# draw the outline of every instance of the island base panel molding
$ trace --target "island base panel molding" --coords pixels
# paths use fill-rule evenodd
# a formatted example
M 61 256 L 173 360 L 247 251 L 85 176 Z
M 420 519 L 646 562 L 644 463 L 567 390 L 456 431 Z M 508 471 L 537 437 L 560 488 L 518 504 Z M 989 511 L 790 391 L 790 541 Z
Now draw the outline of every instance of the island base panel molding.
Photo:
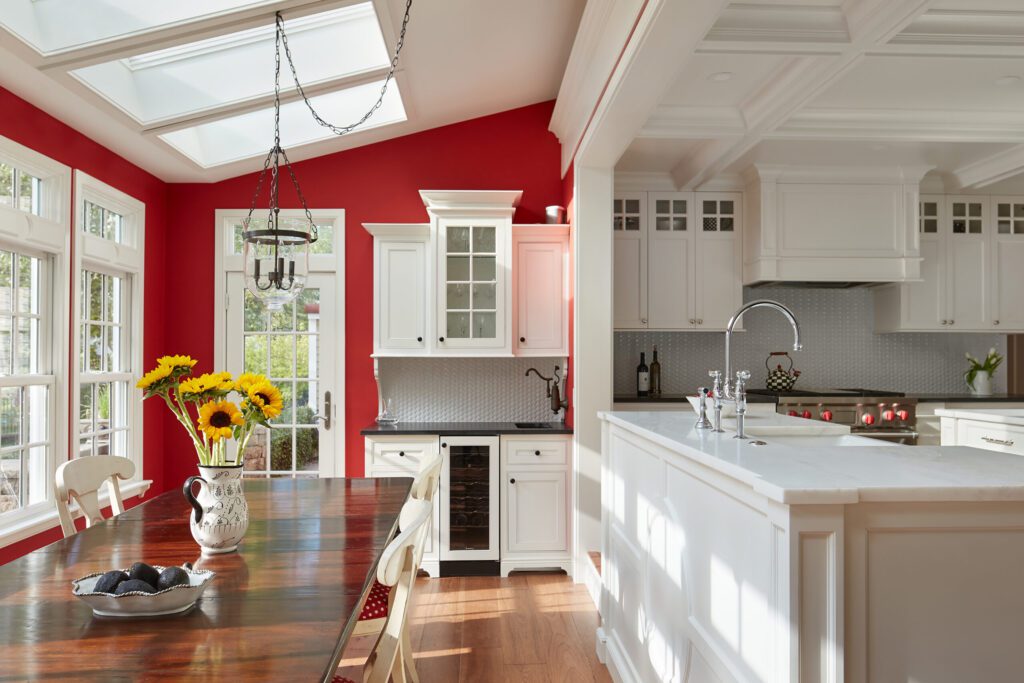
M 869 681 L 912 680 L 947 683 L 969 680 L 1017 680 L 1024 663 L 1024 651 L 1016 642 L 1014 620 L 1024 609 L 1024 588 L 1017 569 L 1024 563 L 1024 502 L 927 502 L 785 505 L 770 499 L 737 479 L 620 426 L 606 424 L 602 567 L 601 640 L 613 678 L 622 681 L 826 681 L 864 683 Z

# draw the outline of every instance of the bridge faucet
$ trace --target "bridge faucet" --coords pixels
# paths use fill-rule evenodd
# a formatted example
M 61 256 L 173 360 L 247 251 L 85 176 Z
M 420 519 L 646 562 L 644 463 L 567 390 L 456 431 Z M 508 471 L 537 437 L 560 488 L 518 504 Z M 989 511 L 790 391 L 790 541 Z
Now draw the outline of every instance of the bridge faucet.
M 775 309 L 785 316 L 792 326 L 794 334 L 793 350 L 798 352 L 802 347 L 800 328 L 793 312 L 786 306 L 778 302 L 770 300 L 758 300 L 745 304 L 734 313 L 728 322 L 725 334 L 725 368 L 722 392 L 725 398 L 734 399 L 731 382 L 732 372 L 731 347 L 733 329 L 743 314 L 754 308 L 763 307 Z
M 747 411 L 746 388 L 746 383 L 750 376 L 749 371 L 740 371 L 736 372 L 735 385 L 736 420 L 737 430 L 734 439 L 746 439 L 745 428 L 745 416 Z

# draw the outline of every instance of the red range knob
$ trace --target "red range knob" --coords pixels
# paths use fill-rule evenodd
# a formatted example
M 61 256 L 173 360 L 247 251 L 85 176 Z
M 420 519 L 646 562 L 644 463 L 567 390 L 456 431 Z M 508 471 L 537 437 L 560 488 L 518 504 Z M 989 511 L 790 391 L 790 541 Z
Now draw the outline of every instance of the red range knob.
M 793 410 L 789 410 L 791 411 L 788 411 L 788 416 L 795 417 L 799 416 L 798 415 L 797 411 Z
M 869 426 L 875 424 L 875 417 L 871 414 L 866 414 L 862 416 L 862 421 L 864 424 Z
M 811 419 L 812 415 L 811 411 L 807 410 L 804 410 L 801 415 L 804 419 Z
M 833 420 L 833 415 L 832 411 L 828 410 L 824 410 L 821 414 L 821 419 L 825 421 L 829 421 L 829 422 Z
M 909 412 L 904 409 L 896 411 L 896 415 L 900 421 L 906 421 L 909 416 Z
M 888 409 L 884 411 L 883 410 L 882 415 L 883 419 L 890 422 L 894 420 L 896 416 L 895 410 Z

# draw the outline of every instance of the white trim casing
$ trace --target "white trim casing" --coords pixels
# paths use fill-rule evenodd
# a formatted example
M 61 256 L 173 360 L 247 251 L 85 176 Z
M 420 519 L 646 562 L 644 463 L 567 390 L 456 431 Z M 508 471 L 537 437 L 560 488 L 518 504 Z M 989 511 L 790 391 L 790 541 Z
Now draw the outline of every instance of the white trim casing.
M 332 395 L 332 427 L 331 432 L 334 436 L 335 462 L 334 476 L 343 477 L 347 475 L 347 467 L 345 443 L 346 417 L 345 367 L 346 363 L 346 285 L 346 229 L 344 209 L 320 209 L 310 208 L 313 218 L 325 217 L 335 221 L 334 244 L 334 253 L 329 255 L 310 254 L 309 272 L 336 273 L 336 313 L 339 327 L 337 337 L 332 340 L 337 352 L 335 377 L 330 379 L 336 388 Z M 215 248 L 214 277 L 214 339 L 220 342 L 214 344 L 214 367 L 224 368 L 227 361 L 225 343 L 227 338 L 226 317 L 228 309 L 227 286 L 227 272 L 244 272 L 244 263 L 241 255 L 231 254 L 228 245 L 234 236 L 224 228 L 227 219 L 244 217 L 249 213 L 249 209 L 216 209 L 214 222 Z M 300 209 L 282 209 L 279 214 L 285 218 L 302 218 L 306 214 Z
M 143 393 L 135 391 L 131 376 L 140 376 L 145 370 L 144 348 L 145 254 L 145 203 L 79 170 L 75 170 L 72 238 L 74 246 L 73 272 L 76 276 L 69 289 L 73 291 L 70 336 L 70 376 L 73 389 L 70 393 L 70 416 L 78 416 L 80 408 L 80 387 L 82 373 L 78 361 L 82 346 L 79 333 L 81 307 L 79 303 L 82 295 L 77 277 L 84 269 L 129 279 L 130 297 L 128 302 L 127 385 L 128 391 L 126 399 L 129 456 L 136 466 L 135 482 L 141 481 L 143 474 Z M 86 200 L 122 215 L 122 242 L 116 242 L 86 233 L 84 204 Z M 68 454 L 74 453 L 78 446 L 78 426 L 69 433 Z

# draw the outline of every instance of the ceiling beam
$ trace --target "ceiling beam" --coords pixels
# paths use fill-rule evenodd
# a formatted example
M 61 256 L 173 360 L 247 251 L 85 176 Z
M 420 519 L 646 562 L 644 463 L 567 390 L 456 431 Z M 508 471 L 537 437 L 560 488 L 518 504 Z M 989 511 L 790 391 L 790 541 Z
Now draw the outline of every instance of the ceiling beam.
M 741 105 L 741 111 L 748 128 L 747 133 L 738 139 L 709 141 L 700 147 L 697 153 L 681 161 L 671 172 L 678 188 L 692 188 L 700 185 L 723 171 L 762 140 L 765 135 L 777 128 L 814 98 L 837 81 L 862 59 L 869 48 L 886 42 L 927 9 L 931 0 L 845 0 L 841 6 L 849 31 L 850 41 L 838 56 L 800 56 L 790 58 L 754 95 Z
M 1020 174 L 1024 172 L 1024 145 L 1017 145 L 988 157 L 955 169 L 950 175 L 960 189 L 975 189 L 987 186 Z
M 266 25 L 273 23 L 275 14 L 280 11 L 292 19 L 355 4 L 364 0 L 278 0 L 258 7 L 247 7 L 138 32 L 130 35 L 110 39 L 44 56 L 6 31 L 0 31 L 4 45 L 30 64 L 42 71 L 57 70 L 69 71 L 96 64 L 125 58 Z

